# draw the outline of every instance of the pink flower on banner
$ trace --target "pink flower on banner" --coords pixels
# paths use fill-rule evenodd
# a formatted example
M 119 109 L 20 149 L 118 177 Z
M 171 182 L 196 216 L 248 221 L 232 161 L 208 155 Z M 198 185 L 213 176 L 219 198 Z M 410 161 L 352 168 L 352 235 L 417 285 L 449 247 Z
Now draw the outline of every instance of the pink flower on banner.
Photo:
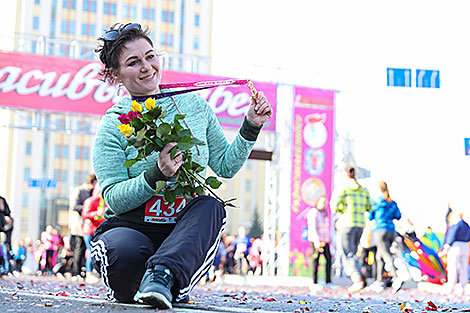
M 129 115 L 125 114 L 120 114 L 119 118 L 118 116 L 119 121 L 123 124 L 128 124 L 130 123 L 132 119 Z

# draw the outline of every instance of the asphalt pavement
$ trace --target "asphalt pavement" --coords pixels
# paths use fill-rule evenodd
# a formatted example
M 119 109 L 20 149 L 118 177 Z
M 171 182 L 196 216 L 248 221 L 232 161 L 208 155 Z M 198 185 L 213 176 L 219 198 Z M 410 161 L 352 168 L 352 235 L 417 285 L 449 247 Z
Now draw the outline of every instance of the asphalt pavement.
M 381 312 L 470 312 L 470 296 L 461 297 L 442 293 L 442 287 L 427 284 L 406 283 L 402 290 L 395 294 L 388 290 L 381 293 L 376 293 L 366 290 L 350 295 L 345 288 L 349 283 L 348 279 L 334 278 L 335 286 L 314 292 L 310 291 L 310 279 L 305 277 L 257 277 L 226 275 L 212 283 L 197 285 L 187 304 L 179 304 L 167 312 L 226 312 L 235 313 L 258 312 L 358 312 L 364 313 Z M 155 312 L 153 308 L 141 304 L 127 305 L 110 302 L 106 296 L 106 287 L 102 284 L 91 285 L 48 277 L 27 276 L 11 277 L 0 278 L 0 313 L 9 312 L 21 312 L 30 313 L 43 312 L 82 313 L 95 312 L 99 313 L 110 312 L 116 313 L 121 312 Z

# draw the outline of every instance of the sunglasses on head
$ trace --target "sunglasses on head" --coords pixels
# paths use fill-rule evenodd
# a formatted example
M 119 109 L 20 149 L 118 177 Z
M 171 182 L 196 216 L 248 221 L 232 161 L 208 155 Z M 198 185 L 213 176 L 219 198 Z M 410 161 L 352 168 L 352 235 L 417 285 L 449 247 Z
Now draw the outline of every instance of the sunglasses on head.
M 121 32 L 127 30 L 132 29 L 136 29 L 140 30 L 141 29 L 141 25 L 137 23 L 128 23 L 122 26 L 117 29 L 114 29 L 107 31 L 103 34 L 101 38 L 109 41 L 114 40 L 118 37 Z

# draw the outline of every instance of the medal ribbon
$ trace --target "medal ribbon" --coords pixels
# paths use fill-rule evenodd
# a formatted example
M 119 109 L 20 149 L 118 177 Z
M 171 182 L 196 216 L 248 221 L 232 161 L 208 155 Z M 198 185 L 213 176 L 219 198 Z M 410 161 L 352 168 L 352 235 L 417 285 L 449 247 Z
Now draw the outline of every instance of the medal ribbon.
M 251 91 L 252 97 L 256 99 L 258 93 L 255 89 L 251 80 L 222 80 L 218 81 L 201 81 L 197 82 L 175 83 L 162 84 L 158 86 L 161 90 L 166 89 L 187 88 L 189 89 L 183 89 L 166 92 L 159 93 L 151 96 L 152 98 L 159 99 L 185 93 L 211 88 L 222 86 L 235 85 L 242 85 L 247 84 Z M 150 96 L 140 96 L 136 97 L 132 97 L 132 99 L 141 102 L 145 101 Z

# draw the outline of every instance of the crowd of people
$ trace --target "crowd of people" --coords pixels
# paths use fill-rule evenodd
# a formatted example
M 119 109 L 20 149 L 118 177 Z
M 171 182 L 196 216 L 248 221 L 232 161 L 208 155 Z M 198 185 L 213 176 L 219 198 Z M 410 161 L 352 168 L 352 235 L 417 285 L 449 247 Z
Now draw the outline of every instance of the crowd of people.
M 6 200 L 0 196 L 0 275 L 10 274 L 14 275 L 27 274 L 49 276 L 55 275 L 61 278 L 68 278 L 74 281 L 84 281 L 88 283 L 96 283 L 100 281 L 99 275 L 93 269 L 91 262 L 91 249 L 90 244 L 91 236 L 103 220 L 105 205 L 100 193 L 95 174 L 89 174 L 85 183 L 75 188 L 70 198 L 69 221 L 69 230 L 66 236 L 60 235 L 60 229 L 48 224 L 41 233 L 40 238 L 34 242 L 30 237 L 12 242 L 11 235 L 13 228 L 13 221 L 9 207 Z
M 470 229 L 464 218 L 463 213 L 451 209 L 449 204 L 446 216 L 446 232 L 442 239 L 428 226 L 422 237 L 418 238 L 412 222 L 408 219 L 405 227 L 396 228 L 396 224 L 403 217 L 398 204 L 392 199 L 386 182 L 379 181 L 377 187 L 381 195 L 376 199 L 372 198 L 367 188 L 361 186 L 356 179 L 355 167 L 348 166 L 345 170 L 347 176 L 345 185 L 334 191 L 330 202 L 323 196 L 318 198 L 316 206 L 310 209 L 307 216 L 308 238 L 313 248 L 313 280 L 312 291 L 316 292 L 323 289 L 324 285 L 318 285 L 319 256 L 324 254 L 325 262 L 325 285 L 330 285 L 332 271 L 339 276 L 346 274 L 353 282 L 348 288 L 348 292 L 357 292 L 366 288 L 370 291 L 381 292 L 390 287 L 393 292 L 398 292 L 406 280 L 425 280 L 440 284 L 447 282 L 445 292 L 463 293 L 469 278 L 469 253 Z M 330 248 L 334 244 L 335 259 L 332 265 Z M 372 284 L 368 284 L 367 278 L 372 278 Z

